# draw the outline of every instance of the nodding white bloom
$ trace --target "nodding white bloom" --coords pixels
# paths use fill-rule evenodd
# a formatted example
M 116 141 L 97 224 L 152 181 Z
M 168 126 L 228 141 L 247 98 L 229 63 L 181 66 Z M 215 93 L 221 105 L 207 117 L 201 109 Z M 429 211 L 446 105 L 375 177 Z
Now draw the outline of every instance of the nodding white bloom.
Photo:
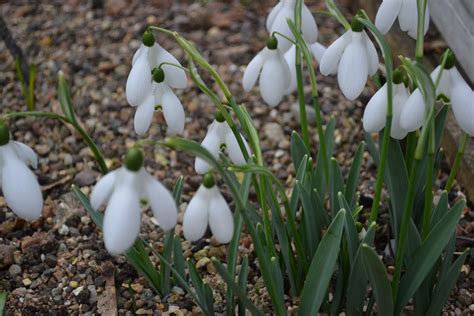
M 118 255 L 128 250 L 134 243 L 139 233 L 141 217 L 140 201 L 145 200 L 149 202 L 154 216 L 159 222 L 161 227 L 165 230 L 172 229 L 177 223 L 177 206 L 170 192 L 158 181 L 147 172 L 143 166 L 143 157 L 141 152 L 135 148 L 126 153 L 125 166 L 110 172 L 98 181 L 91 194 L 91 204 L 94 209 L 98 209 L 102 204 L 107 204 L 104 216 L 103 225 L 104 244 L 109 253 L 113 255 Z
M 226 201 L 215 184 L 211 174 L 207 174 L 203 182 L 194 196 L 189 203 L 186 209 L 183 220 L 183 232 L 186 239 L 191 241 L 195 241 L 203 237 L 206 231 L 208 224 L 215 239 L 220 243 L 227 243 L 231 241 L 233 235 L 234 225 L 232 213 Z
M 293 34 L 288 26 L 287 19 L 294 20 L 296 0 L 281 0 L 271 11 L 267 19 L 266 24 L 267 30 L 272 36 L 276 31 L 293 40 L 294 38 Z M 311 44 L 315 43 L 318 37 L 318 30 L 316 22 L 310 11 L 303 2 L 302 8 L 301 25 L 302 36 L 307 43 Z M 283 40 L 278 49 L 285 53 L 290 48 L 291 44 L 288 40 Z
M 37 219 L 41 216 L 43 205 L 43 199 L 41 190 L 36 177 L 32 171 L 28 167 L 28 165 L 36 169 L 37 165 L 37 157 L 34 151 L 26 145 L 20 142 L 10 140 L 9 130 L 4 124 L 0 123 L 0 184 L 6 203 L 16 215 L 29 221 Z
M 135 132 L 140 135 L 145 134 L 151 123 L 156 106 L 161 108 L 168 126 L 168 133 L 173 134 L 182 133 L 184 129 L 184 111 L 181 103 L 170 88 L 185 88 L 187 84 L 187 79 L 184 70 L 178 67 L 182 66 L 177 59 L 155 42 L 152 32 L 146 31 L 143 37 L 143 43 L 134 56 L 132 62 L 132 68 L 128 77 L 126 85 L 126 95 L 128 103 L 132 106 L 137 108 L 134 121 Z
M 218 113 L 215 120 L 211 124 L 204 139 L 201 144 L 205 148 L 212 154 L 214 158 L 218 159 L 222 147 L 225 146 L 227 150 L 230 160 L 237 165 L 242 165 L 246 163 L 246 161 L 236 138 L 228 124 L 220 113 Z M 212 167 L 203 159 L 199 157 L 196 157 L 195 164 L 195 169 L 197 173 L 202 174 L 207 173 Z M 241 137 L 247 150 L 250 154 L 250 148 L 242 134 Z
M 458 85 L 453 87 L 452 92 L 451 100 L 454 116 L 460 128 L 470 136 L 474 138 L 474 91 L 469 89 L 466 82 L 464 87 L 464 85 Z
M 369 101 L 365 109 L 363 117 L 363 126 L 365 131 L 370 132 L 379 132 L 385 127 L 387 110 L 387 84 L 384 84 L 381 89 L 379 89 Z M 408 89 L 403 82 L 393 84 L 393 98 L 392 107 L 393 113 L 390 136 L 396 139 L 403 139 L 409 132 L 400 126 L 400 115 L 410 94 Z
M 350 100 L 356 99 L 362 92 L 367 81 L 367 77 L 376 73 L 379 63 L 376 48 L 365 32 L 358 24 L 351 30 L 349 30 L 329 46 L 322 57 L 320 64 L 320 71 L 324 76 L 337 73 L 339 86 L 344 95 Z
M 246 92 L 251 90 L 259 77 L 259 84 L 262 97 L 267 104 L 274 107 L 278 105 L 289 88 L 291 83 L 291 74 L 290 69 L 281 51 L 277 49 L 278 41 L 272 36 L 267 42 L 267 46 L 256 55 L 247 66 L 243 76 L 243 87 Z
M 465 115 L 469 113 L 469 106 L 472 106 L 474 101 L 471 96 L 471 89 L 454 65 L 454 60 L 447 62 L 446 67 L 441 74 L 438 86 L 436 91 L 437 95 L 443 94 L 450 98 L 453 110 L 456 118 L 458 122 L 463 129 L 468 129 L 465 123 L 473 121 L 473 116 Z M 421 91 L 417 87 L 408 100 L 401 114 L 400 123 L 403 128 L 411 132 L 416 130 L 422 126 L 428 109 L 424 101 Z M 438 66 L 431 74 L 431 79 L 436 82 L 442 66 Z
M 378 29 L 384 34 L 388 32 L 392 26 L 396 18 L 398 17 L 400 27 L 402 31 L 408 32 L 409 36 L 415 39 L 417 38 L 418 12 L 417 1 L 411 0 L 383 0 L 383 1 L 376 15 L 375 24 Z M 426 8 L 424 24 L 424 35 L 427 32 L 429 25 L 430 18 L 429 13 L 428 4 Z

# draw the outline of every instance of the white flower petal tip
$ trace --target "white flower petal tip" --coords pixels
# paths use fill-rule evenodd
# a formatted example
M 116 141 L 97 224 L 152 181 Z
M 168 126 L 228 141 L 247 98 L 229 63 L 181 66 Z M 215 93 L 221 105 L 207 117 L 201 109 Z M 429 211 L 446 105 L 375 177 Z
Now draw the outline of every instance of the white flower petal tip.
M 388 33 L 399 13 L 403 0 L 384 0 L 380 6 L 378 11 L 376 15 L 375 24 L 377 28 L 383 34 Z
M 470 136 L 474 138 L 474 91 L 470 90 L 469 86 L 466 84 L 457 84 L 452 91 L 451 102 L 454 116 L 458 124 L 462 130 Z
M 143 102 L 146 97 L 148 92 L 151 88 L 152 79 L 150 66 L 147 59 L 145 55 L 141 55 L 143 56 L 138 57 L 133 66 L 127 80 L 126 87 L 126 96 L 128 103 L 132 106 L 138 106 Z
M 259 54 L 254 57 L 245 70 L 243 78 L 243 87 L 245 91 L 249 91 L 255 84 L 259 77 L 259 84 L 262 97 L 266 103 L 273 107 L 278 105 L 289 88 L 292 82 L 291 72 L 283 54 L 277 49 L 269 49 L 265 47 Z
M 320 64 L 320 70 L 322 74 L 326 76 L 337 71 L 337 67 L 340 59 L 346 47 L 350 43 L 352 36 L 353 31 L 349 30 L 340 37 L 329 46 L 325 51 L 321 59 Z
M 400 126 L 404 129 L 410 132 L 418 129 L 422 126 L 425 116 L 426 107 L 420 90 L 416 89 L 410 96 L 407 100 L 403 109 L 400 115 Z
M 104 224 L 103 228 L 104 236 L 104 242 L 107 250 L 113 255 L 118 255 L 127 251 L 133 244 L 139 233 L 141 213 L 140 202 L 143 199 L 148 201 L 155 216 L 164 230 L 170 230 L 176 225 L 177 219 L 177 207 L 171 193 L 160 183 L 155 179 L 142 167 L 137 171 L 130 171 L 125 167 L 121 168 L 111 172 L 98 181 L 91 194 L 91 203 L 93 207 L 97 209 L 101 205 L 107 203 L 104 218 Z
M 208 224 L 215 239 L 220 243 L 227 243 L 231 241 L 233 234 L 234 226 L 232 213 L 227 203 L 215 185 L 211 188 L 207 188 L 203 185 L 201 185 L 189 204 L 185 212 L 183 220 L 183 233 L 186 239 L 192 241 L 196 241 L 203 237 L 206 231 Z
M 148 130 L 152 122 L 155 109 L 155 99 L 153 95 L 149 94 L 142 104 L 137 107 L 136 112 L 134 118 L 134 128 L 136 133 L 141 136 L 145 134 Z
M 167 134 L 171 136 L 171 135 L 182 134 L 184 130 L 185 122 L 185 115 L 184 111 L 183 106 L 177 96 L 173 93 L 171 89 L 167 89 L 169 90 L 164 93 L 162 100 L 163 113 L 168 127 L 167 130 Z
M 382 34 L 386 34 L 390 29 L 398 16 L 398 19 L 401 30 L 407 32 L 410 37 L 416 39 L 417 35 L 418 14 L 417 1 L 407 0 L 383 0 L 383 1 L 378 10 L 375 20 L 375 26 L 379 29 Z M 428 5 L 426 8 L 424 28 L 424 34 L 426 34 L 429 26 L 429 21 L 430 19 Z
M 11 141 L 5 145 L 0 146 L 0 181 L 4 197 L 6 203 L 16 215 L 29 221 L 36 220 L 41 216 L 43 207 L 43 199 L 41 189 L 34 173 L 28 168 L 27 164 L 32 158 L 36 156 L 32 150 L 27 146 L 17 142 Z

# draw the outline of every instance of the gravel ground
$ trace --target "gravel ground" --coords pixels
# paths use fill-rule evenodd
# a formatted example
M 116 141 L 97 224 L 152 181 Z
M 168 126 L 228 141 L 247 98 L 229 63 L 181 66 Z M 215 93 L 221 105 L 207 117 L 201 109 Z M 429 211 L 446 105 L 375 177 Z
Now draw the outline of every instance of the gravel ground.
M 58 111 L 59 107 L 56 94 L 57 72 L 62 69 L 70 85 L 76 112 L 83 125 L 103 151 L 111 168 L 119 166 L 123 153 L 138 139 L 133 130 L 133 109 L 127 104 L 124 93 L 125 83 L 131 64 L 131 57 L 140 44 L 141 35 L 147 25 L 157 25 L 178 31 L 196 43 L 230 86 L 238 101 L 246 104 L 260 133 L 264 158 L 281 180 L 290 183 L 295 171 L 288 154 L 291 131 L 298 128 L 295 96 L 288 97 L 274 110 L 263 104 L 257 90 L 244 94 L 240 85 L 244 67 L 262 47 L 267 35 L 264 28 L 265 16 L 274 1 L 257 1 L 244 5 L 244 1 L 149 1 L 102 0 L 89 1 L 69 0 L 64 1 L 12 1 L 1 5 L 0 11 L 27 57 L 38 66 L 37 97 L 37 110 Z M 180 288 L 174 288 L 171 294 L 163 298 L 155 295 L 124 257 L 111 257 L 104 249 L 101 234 L 69 191 L 72 183 L 88 194 L 100 174 L 89 151 L 75 132 L 55 121 L 44 119 L 20 119 L 10 126 L 15 138 L 33 147 L 40 157 L 37 173 L 46 198 L 43 218 L 33 223 L 27 223 L 14 217 L 0 196 L 0 288 L 9 292 L 6 314 L 64 314 L 105 313 L 108 294 L 116 292 L 118 313 L 124 313 L 136 307 L 136 314 L 199 313 L 199 309 Z M 340 93 L 335 78 L 318 76 L 322 108 L 325 122 L 331 116 L 336 117 L 336 157 L 346 171 L 356 147 L 363 137 L 360 120 L 364 106 L 375 90 L 375 84 L 370 80 L 361 98 L 354 102 L 346 100 Z M 170 188 L 179 174 L 186 177 L 183 200 L 187 202 L 201 182 L 193 169 L 193 158 L 182 153 L 157 148 L 148 150 L 146 164 L 155 176 Z M 214 105 L 191 84 L 177 93 L 186 108 L 186 127 L 184 136 L 199 141 L 203 139 L 207 126 L 213 119 Z M 0 42 L 0 82 L 2 101 L 1 112 L 26 110 L 16 75 L 14 61 Z M 471 253 L 446 308 L 453 315 L 474 313 L 472 292 L 474 253 Z M 216 245 L 208 238 L 197 244 L 183 243 L 184 255 L 198 259 L 209 256 L 225 257 L 226 247 Z M 364 160 L 362 183 L 359 189 L 364 206 L 370 207 L 374 182 L 374 165 L 367 153 Z M 216 275 L 209 261 L 203 260 L 200 268 L 207 282 L 214 285 L 217 311 L 222 312 L 225 306 L 222 282 Z M 471 245 L 474 228 L 472 210 L 467 209 L 458 229 L 458 250 Z M 162 246 L 162 233 L 151 219 L 151 212 L 143 213 L 141 235 L 160 250 Z M 328 45 L 343 31 L 334 20 L 318 16 L 321 43 Z M 252 270 L 250 280 L 250 297 L 268 311 L 272 311 L 269 300 L 261 291 L 262 281 L 257 271 Z M 165 134 L 163 116 L 156 115 L 148 135 L 160 140 Z M 160 34 L 157 41 L 181 60 L 184 56 L 171 39 Z M 242 235 L 241 253 L 248 253 L 252 247 L 248 236 Z M 464 195 L 457 186 L 449 196 L 453 202 Z M 447 177 L 444 164 L 437 184 L 442 187 Z M 320 1 L 306 1 L 313 10 L 323 9 Z M 441 51 L 444 44 L 438 40 L 433 53 Z M 132 286 L 136 302 L 134 307 L 128 284 Z M 181 215 L 186 205 L 180 205 Z M 182 231 L 179 224 L 175 232 Z

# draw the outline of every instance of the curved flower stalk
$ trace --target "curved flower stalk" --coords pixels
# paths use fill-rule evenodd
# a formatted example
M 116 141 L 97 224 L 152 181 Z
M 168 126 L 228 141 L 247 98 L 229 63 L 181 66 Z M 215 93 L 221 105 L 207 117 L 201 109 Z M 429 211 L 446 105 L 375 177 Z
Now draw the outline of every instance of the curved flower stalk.
M 243 76 L 243 87 L 246 92 L 251 90 L 259 77 L 259 84 L 262 97 L 267 104 L 274 107 L 280 103 L 283 97 L 290 87 L 292 81 L 290 68 L 287 63 L 284 56 L 281 51 L 277 49 L 279 43 L 275 37 L 270 37 L 265 48 L 262 50 L 251 60 L 246 69 Z
M 376 26 L 384 35 L 389 31 L 398 16 L 399 25 L 402 31 L 407 32 L 410 37 L 417 40 L 418 11 L 417 2 L 416 0 L 384 0 L 380 6 L 376 16 L 375 23 Z M 426 34 L 429 26 L 429 10 L 427 5 L 426 7 L 424 25 L 424 34 Z
M 143 44 L 137 51 L 134 56 L 132 62 L 132 67 L 126 85 L 126 95 L 128 103 L 132 106 L 137 108 L 134 121 L 135 132 L 140 135 L 144 135 L 150 126 L 156 106 L 161 108 L 168 126 L 168 134 L 172 135 L 182 133 L 184 129 L 184 111 L 181 103 L 170 88 L 185 88 L 187 84 L 187 79 L 185 73 L 177 59 L 155 42 L 153 34 L 146 30 L 143 39 Z
M 343 35 L 329 46 L 322 57 L 320 64 L 320 70 L 323 75 L 335 74 L 337 73 L 339 85 L 344 95 L 350 100 L 356 99 L 362 92 L 367 81 L 367 77 L 375 74 L 378 68 L 379 61 L 376 48 L 363 29 L 363 25 L 359 24 L 355 18 L 351 30 L 346 31 Z
M 378 132 L 385 128 L 387 111 L 387 84 L 384 84 L 373 96 L 368 103 L 365 109 L 363 117 L 363 127 L 366 132 Z M 393 116 L 391 125 L 390 136 L 395 139 L 404 139 L 409 132 L 400 126 L 400 116 L 403 109 L 410 94 L 408 89 L 403 82 L 399 71 L 398 73 L 394 74 L 393 97 Z
M 237 165 L 242 165 L 246 163 L 244 156 L 241 151 L 236 138 L 229 126 L 220 112 L 216 115 L 216 119 L 212 122 L 204 139 L 201 144 L 204 147 L 212 154 L 214 158 L 218 159 L 222 147 L 225 146 L 227 150 L 230 160 Z M 206 174 L 212 167 L 203 159 L 199 157 L 196 157 L 195 164 L 195 169 L 198 174 Z M 250 153 L 250 148 L 242 134 L 241 136 L 248 153 Z
M 293 20 L 295 15 L 295 10 L 296 0 L 281 0 L 270 12 L 266 22 L 266 27 L 269 34 L 274 35 L 275 32 L 279 33 L 288 38 L 294 40 L 294 36 L 289 27 L 287 22 L 287 18 Z M 318 28 L 315 20 L 310 11 L 304 3 L 302 6 L 302 18 L 301 29 L 304 40 L 311 45 L 317 41 L 318 35 Z M 284 53 L 290 49 L 291 45 L 290 41 L 286 40 L 283 40 L 278 48 L 280 50 Z
M 202 183 L 194 196 L 189 203 L 186 209 L 183 220 L 183 232 L 186 239 L 191 241 L 195 241 L 203 237 L 206 231 L 208 224 L 215 239 L 220 243 L 229 243 L 233 237 L 234 225 L 232 213 L 227 203 L 215 184 L 214 177 L 210 174 L 206 174 Z
M 8 127 L 0 122 L 0 184 L 6 203 L 16 215 L 30 221 L 37 219 L 41 216 L 43 205 L 43 199 L 41 190 L 36 177 L 32 171 L 28 167 L 29 164 L 32 168 L 37 168 L 37 157 L 34 151 L 26 145 L 20 142 L 10 140 L 10 133 Z
M 117 255 L 124 253 L 133 245 L 139 233 L 141 216 L 140 201 L 145 200 L 149 202 L 155 218 L 159 221 L 160 225 L 165 231 L 173 228 L 177 221 L 177 206 L 170 192 L 147 172 L 143 166 L 143 156 L 139 149 L 132 149 L 127 154 L 125 160 L 125 166 L 111 172 L 98 181 L 91 194 L 91 206 L 97 210 L 102 204 L 107 204 L 103 224 L 104 244 L 110 254 Z
M 468 85 L 454 65 L 454 61 L 450 61 L 445 67 L 441 75 L 437 89 L 436 95 L 443 94 L 450 98 L 454 114 L 460 126 L 467 132 L 470 121 L 472 125 L 472 115 L 465 116 L 473 105 L 473 100 L 471 95 L 472 91 Z M 420 128 L 423 124 L 427 110 L 421 91 L 417 87 L 408 100 L 400 116 L 400 123 L 401 127 L 411 132 Z M 431 74 L 431 78 L 435 83 L 443 66 L 439 65 Z

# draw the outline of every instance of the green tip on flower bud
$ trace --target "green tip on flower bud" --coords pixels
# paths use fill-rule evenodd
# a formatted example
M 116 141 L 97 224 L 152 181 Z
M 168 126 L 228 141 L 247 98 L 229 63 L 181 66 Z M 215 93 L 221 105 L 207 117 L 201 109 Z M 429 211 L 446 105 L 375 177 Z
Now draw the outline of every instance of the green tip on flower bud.
M 221 123 L 225 121 L 225 118 L 223 114 L 219 111 L 217 112 L 216 113 L 215 118 L 217 122 Z
M 272 36 L 267 39 L 266 45 L 268 49 L 273 50 L 277 49 L 278 45 L 278 41 L 275 36 Z
M 442 59 L 443 61 L 445 57 L 446 59 L 444 69 L 450 69 L 454 67 L 455 65 L 455 61 L 456 61 L 454 53 L 449 49 L 443 54 L 441 61 Z
M 405 79 L 404 73 L 399 69 L 395 69 L 393 73 L 393 83 L 397 84 L 401 84 Z
M 207 173 L 204 177 L 202 183 L 205 187 L 209 189 L 213 187 L 215 184 L 215 180 L 212 174 L 213 173 Z
M 125 157 L 125 165 L 128 170 L 136 172 L 143 166 L 144 157 L 140 149 L 136 148 L 132 148 L 132 149 L 128 151 Z
M 364 28 L 364 24 L 360 21 L 360 18 L 356 15 L 353 19 L 351 24 L 351 28 L 353 32 L 362 32 Z
M 364 227 L 362 223 L 358 222 L 356 222 L 356 228 L 358 233 L 360 233 Z
M 10 139 L 10 133 L 9 129 L 7 125 L 3 123 L 0 123 L 0 146 L 2 146 L 8 144 Z
M 142 39 L 143 44 L 148 47 L 152 47 L 155 43 L 155 38 L 153 34 L 150 30 L 148 30 L 144 32 Z
M 155 82 L 159 83 L 163 82 L 165 78 L 165 74 L 162 68 L 161 67 L 157 67 L 152 70 L 152 77 Z

